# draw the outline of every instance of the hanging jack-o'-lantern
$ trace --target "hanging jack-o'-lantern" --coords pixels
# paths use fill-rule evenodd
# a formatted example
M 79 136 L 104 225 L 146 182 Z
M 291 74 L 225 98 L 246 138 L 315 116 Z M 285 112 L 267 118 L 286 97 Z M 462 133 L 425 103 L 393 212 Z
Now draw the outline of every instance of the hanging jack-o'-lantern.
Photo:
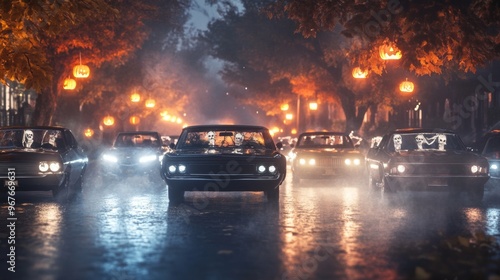
M 138 125 L 140 123 L 140 119 L 139 117 L 134 115 L 135 116 L 131 116 L 129 119 L 130 124 L 134 125 Z
M 289 108 L 289 104 L 285 103 L 286 104 L 282 104 L 280 107 L 281 110 L 283 111 L 287 111 Z
M 63 88 L 66 90 L 74 90 L 76 87 L 76 81 L 73 79 L 68 77 L 68 78 L 65 79 L 63 83 Z
M 87 65 L 83 65 L 81 61 L 81 52 L 80 55 L 80 64 L 73 67 L 73 76 L 76 78 L 88 78 L 90 74 L 90 69 Z
M 104 116 L 103 123 L 103 124 L 107 126 L 111 126 L 113 125 L 115 121 L 114 117 L 110 116 L 106 116 L 105 118 Z
M 94 130 L 90 128 L 88 128 L 84 131 L 84 135 L 89 138 L 93 136 L 94 134 Z
M 402 55 L 402 52 L 395 46 L 391 44 L 387 45 L 384 45 L 380 46 L 379 51 L 380 57 L 384 60 L 396 60 L 401 59 Z
M 314 101 L 312 102 L 310 102 L 309 105 L 309 109 L 314 111 L 315 110 L 319 109 L 318 108 L 318 103 Z
M 133 93 L 130 97 L 131 102 L 135 102 L 134 103 L 140 102 L 141 97 L 139 93 Z
M 401 92 L 413 92 L 414 90 L 414 83 L 413 83 L 407 79 L 406 80 L 406 81 L 401 82 L 399 88 Z
M 147 99 L 145 102 L 145 106 L 148 108 L 152 108 L 155 107 L 156 103 L 155 100 L 150 98 L 151 99 Z
M 368 70 L 363 70 L 359 67 L 355 67 L 352 72 L 352 76 L 355 78 L 359 79 L 363 79 L 367 77 L 368 73 Z

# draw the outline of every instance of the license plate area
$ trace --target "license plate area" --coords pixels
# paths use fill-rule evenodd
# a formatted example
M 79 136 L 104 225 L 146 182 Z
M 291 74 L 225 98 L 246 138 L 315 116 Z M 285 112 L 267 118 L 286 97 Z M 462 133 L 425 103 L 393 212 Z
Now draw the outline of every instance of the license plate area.
M 427 185 L 430 186 L 446 186 L 448 185 L 448 181 L 447 178 L 431 178 L 427 180 Z

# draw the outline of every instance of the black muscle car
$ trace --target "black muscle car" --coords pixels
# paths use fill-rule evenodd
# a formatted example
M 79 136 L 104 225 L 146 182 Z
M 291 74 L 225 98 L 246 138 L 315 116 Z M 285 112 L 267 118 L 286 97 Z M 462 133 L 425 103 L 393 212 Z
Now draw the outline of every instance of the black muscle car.
M 279 187 L 286 175 L 286 157 L 277 151 L 280 146 L 275 144 L 267 128 L 261 126 L 239 125 L 199 125 L 184 128 L 172 152 L 165 154 L 162 164 L 162 175 L 168 186 L 168 193 L 170 201 L 179 201 L 183 199 L 185 191 L 264 191 L 267 196 L 268 200 L 279 200 Z
M 39 126 L 37 127 L 6 127 L 0 128 L 0 177 L 3 181 L 2 183 L 9 193 L 13 194 L 18 191 L 52 191 L 54 197 L 63 198 L 70 198 L 81 191 L 84 176 L 88 162 L 88 158 L 69 129 L 50 126 Z
M 355 146 L 348 134 L 340 132 L 308 132 L 300 134 L 296 144 L 293 148 L 290 154 L 292 174 L 292 180 L 297 183 L 302 179 L 317 179 L 339 177 L 346 177 L 357 178 L 364 177 L 363 173 L 365 168 L 364 159 L 364 155 Z
M 471 152 L 463 143 L 460 137 L 451 131 L 436 129 L 399 129 L 385 135 L 378 145 L 367 152 L 366 161 L 369 174 L 369 188 L 381 188 L 386 191 L 391 192 L 402 189 L 409 190 L 448 190 L 454 192 L 468 192 L 476 200 L 481 200 L 484 194 L 484 184 L 489 180 L 488 169 L 488 161 L 482 156 Z
M 161 137 L 159 133 L 155 131 L 129 131 L 118 133 L 111 148 L 103 152 L 101 156 L 101 166 L 100 170 L 101 174 L 105 180 L 105 184 L 132 176 L 137 175 L 146 175 L 151 182 L 156 183 L 162 181 L 160 173 L 161 160 L 164 152 Z

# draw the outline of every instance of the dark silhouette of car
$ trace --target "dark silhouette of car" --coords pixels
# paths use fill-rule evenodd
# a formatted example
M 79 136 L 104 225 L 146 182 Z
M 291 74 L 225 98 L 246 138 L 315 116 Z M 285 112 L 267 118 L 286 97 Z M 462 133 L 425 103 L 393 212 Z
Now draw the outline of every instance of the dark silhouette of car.
M 453 192 L 468 192 L 473 200 L 482 200 L 484 193 L 484 185 L 489 180 L 488 169 L 488 163 L 486 158 L 471 151 L 463 143 L 460 137 L 452 131 L 437 129 L 408 128 L 395 130 L 385 135 L 378 145 L 370 149 L 366 156 L 366 161 L 369 179 L 369 185 L 371 189 L 380 188 L 387 192 L 394 192 L 400 190 L 447 190 Z
M 32 127 L 0 127 L 0 162 L 1 170 L 0 177 L 8 191 L 51 191 L 54 197 L 64 199 L 72 198 L 82 191 L 83 181 L 88 162 L 88 158 L 82 147 L 80 147 L 71 131 L 67 128 L 52 126 L 36 126 Z
M 495 129 L 497 130 L 492 130 L 486 133 L 478 142 L 476 146 L 478 151 L 482 156 L 486 157 L 489 163 L 490 180 L 493 179 L 498 184 L 500 181 L 500 129 Z
M 285 178 L 286 174 L 286 158 L 278 150 L 281 145 L 275 144 L 267 128 L 261 126 L 243 125 L 200 125 L 184 127 L 176 144 L 172 145 L 173 151 L 165 154 L 162 164 L 162 175 L 168 186 L 168 194 L 170 201 L 183 201 L 185 191 L 264 191 L 269 201 L 279 201 L 279 187 Z
M 106 184 L 133 176 L 147 176 L 148 180 L 156 184 L 162 184 L 162 180 L 160 175 L 161 161 L 164 151 L 160 134 L 155 131 L 128 131 L 126 132 L 119 132 L 116 136 L 111 148 L 103 152 L 100 158 L 100 171 Z
M 300 182 L 301 179 L 325 179 L 338 177 L 351 178 L 357 178 L 364 177 L 363 173 L 365 168 L 364 160 L 364 156 L 357 148 L 348 134 L 341 132 L 306 132 L 299 135 L 297 143 L 294 146 L 290 154 L 291 162 L 292 178 L 293 182 Z

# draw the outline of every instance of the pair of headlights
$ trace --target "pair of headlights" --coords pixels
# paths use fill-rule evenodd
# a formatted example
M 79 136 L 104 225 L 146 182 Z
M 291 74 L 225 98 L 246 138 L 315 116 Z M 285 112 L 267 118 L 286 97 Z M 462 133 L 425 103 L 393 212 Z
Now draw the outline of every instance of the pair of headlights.
M 267 172 L 272 174 L 276 174 L 277 170 L 276 166 L 272 165 L 266 166 L 268 165 L 261 164 L 257 165 L 257 171 L 259 174 L 263 174 Z M 177 173 L 184 174 L 186 173 L 187 168 L 184 164 L 180 164 L 176 165 L 173 164 L 168 166 L 168 172 L 171 174 Z
M 57 172 L 61 170 L 61 166 L 60 162 L 56 161 L 40 161 L 38 167 L 39 171 L 44 173 L 47 172 Z
M 361 165 L 361 160 L 357 158 L 352 158 L 354 159 L 348 158 L 347 157 L 344 161 L 344 164 L 347 166 L 357 166 Z M 302 165 L 308 165 L 312 166 L 316 165 L 316 159 L 312 158 L 310 159 L 300 158 L 299 160 L 299 164 Z
M 478 165 L 471 165 L 469 169 L 472 174 L 474 174 L 487 173 L 487 169 L 482 167 Z M 402 174 L 406 172 L 407 172 L 407 168 L 405 165 L 401 164 L 398 165 L 392 169 L 393 172 L 391 173 L 397 173 Z

